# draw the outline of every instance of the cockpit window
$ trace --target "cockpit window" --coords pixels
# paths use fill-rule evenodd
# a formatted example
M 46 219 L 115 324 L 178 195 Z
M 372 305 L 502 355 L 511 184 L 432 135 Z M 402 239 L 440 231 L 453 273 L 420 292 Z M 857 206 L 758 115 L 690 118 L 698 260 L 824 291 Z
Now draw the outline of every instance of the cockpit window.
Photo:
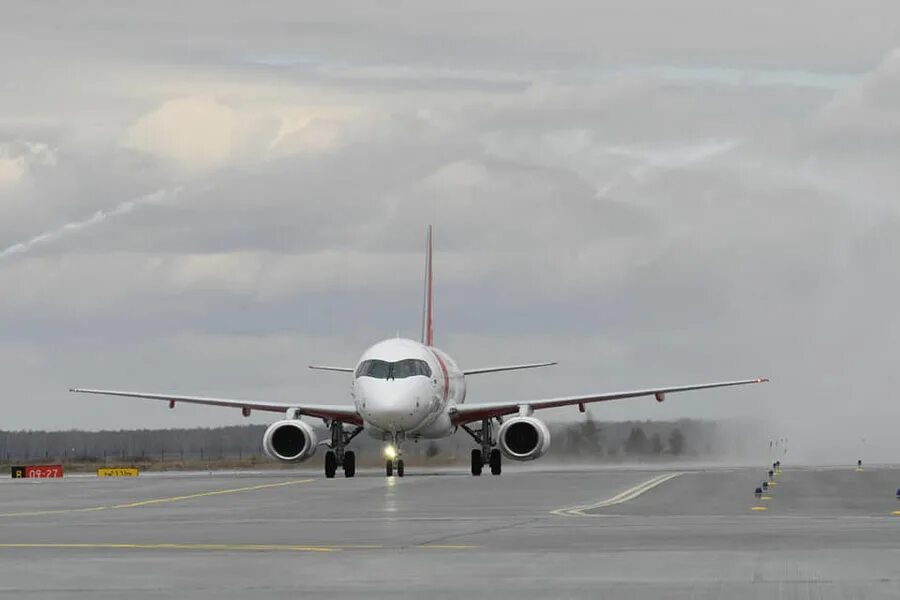
M 391 363 L 379 360 L 366 360 L 360 364 L 356 372 L 357 377 L 365 376 L 382 379 L 387 379 L 389 376 L 391 368 Z
M 356 373 L 356 377 L 371 377 L 381 379 L 401 379 L 416 376 L 421 376 L 430 377 L 432 373 L 430 368 L 426 361 L 418 359 L 406 359 L 395 362 L 389 362 L 375 359 L 371 359 L 362 362 L 357 369 Z

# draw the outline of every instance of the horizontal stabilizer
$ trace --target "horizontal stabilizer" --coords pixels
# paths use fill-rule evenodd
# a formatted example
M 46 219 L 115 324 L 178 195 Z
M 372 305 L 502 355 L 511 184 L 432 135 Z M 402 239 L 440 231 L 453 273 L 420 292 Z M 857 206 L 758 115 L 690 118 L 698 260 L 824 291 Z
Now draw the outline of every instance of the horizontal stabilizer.
M 535 363 L 515 365 L 501 366 L 480 368 L 464 370 L 463 373 L 467 375 L 490 373 L 508 371 L 529 369 L 556 365 L 556 362 L 542 362 L 540 363 Z
M 317 370 L 337 372 L 353 373 L 355 369 L 350 367 L 339 367 L 329 366 L 313 365 L 309 365 L 309 369 Z

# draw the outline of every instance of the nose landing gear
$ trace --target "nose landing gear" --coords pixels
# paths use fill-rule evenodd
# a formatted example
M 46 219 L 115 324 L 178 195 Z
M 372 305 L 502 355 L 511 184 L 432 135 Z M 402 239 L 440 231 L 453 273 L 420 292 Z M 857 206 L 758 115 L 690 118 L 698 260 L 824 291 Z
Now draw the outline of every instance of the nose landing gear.
M 399 458 L 393 459 L 386 459 L 386 465 L 385 472 L 387 477 L 393 477 L 395 470 L 398 477 L 404 477 L 404 464 L 403 460 Z
M 473 449 L 471 453 L 471 472 L 473 476 L 480 476 L 482 472 L 484 465 L 490 465 L 491 475 L 500 475 L 502 471 L 502 455 L 499 449 L 495 448 L 496 443 L 492 436 L 493 426 L 491 419 L 484 419 L 480 430 L 476 431 L 463 424 L 462 427 L 481 447 L 481 449 Z
M 392 435 L 392 439 L 389 445 L 385 447 L 385 454 L 386 460 L 385 472 L 387 477 L 393 477 L 395 470 L 398 477 L 404 477 L 404 463 L 401 457 L 399 447 L 399 437 L 396 435 Z

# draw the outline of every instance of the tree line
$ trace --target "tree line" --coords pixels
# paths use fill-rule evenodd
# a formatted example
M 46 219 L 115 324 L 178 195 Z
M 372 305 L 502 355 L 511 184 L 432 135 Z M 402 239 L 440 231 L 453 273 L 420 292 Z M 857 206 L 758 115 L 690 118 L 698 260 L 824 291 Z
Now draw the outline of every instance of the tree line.
M 99 431 L 0 431 L 0 460 L 6 463 L 28 461 L 94 461 L 121 462 L 238 459 L 264 456 L 261 441 L 266 425 L 244 425 L 212 428 Z M 707 455 L 715 451 L 716 423 L 696 420 L 627 422 L 596 422 L 589 415 L 581 422 L 549 424 L 552 440 L 549 457 L 582 458 L 598 461 Z M 404 444 L 405 455 L 449 462 L 468 460 L 468 452 L 476 445 L 466 434 L 459 432 L 451 438 Z M 379 458 L 382 442 L 363 434 L 354 439 L 354 447 L 360 454 Z M 320 439 L 326 439 L 324 429 Z

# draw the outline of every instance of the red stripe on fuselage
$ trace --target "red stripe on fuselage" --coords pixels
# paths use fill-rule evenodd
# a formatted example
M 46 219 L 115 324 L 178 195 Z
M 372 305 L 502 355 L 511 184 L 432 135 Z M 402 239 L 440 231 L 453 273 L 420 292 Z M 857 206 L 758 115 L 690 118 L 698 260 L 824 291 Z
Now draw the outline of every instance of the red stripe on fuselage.
M 432 353 L 435 357 L 440 367 L 444 381 L 443 392 L 443 397 L 445 404 L 447 400 L 449 395 L 449 377 L 448 370 L 445 363 L 442 358 L 438 352 L 432 350 Z

